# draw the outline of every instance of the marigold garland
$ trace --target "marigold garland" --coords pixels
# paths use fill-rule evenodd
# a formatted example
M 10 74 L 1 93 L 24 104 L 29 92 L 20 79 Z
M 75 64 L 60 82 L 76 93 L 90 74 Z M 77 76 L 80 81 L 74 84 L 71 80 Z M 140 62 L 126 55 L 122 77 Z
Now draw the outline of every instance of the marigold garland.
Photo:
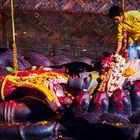
M 11 45 L 13 46 L 13 56 L 14 66 L 14 70 L 16 76 L 18 72 L 18 66 L 17 53 L 17 49 L 16 44 Z
M 106 88 L 106 86 L 111 74 L 112 68 L 111 68 L 106 72 L 105 73 L 104 77 L 102 74 L 101 77 L 102 79 L 100 80 L 102 80 L 99 87 L 98 91 L 103 91 L 104 92 Z
M 28 74 L 30 73 L 25 71 L 25 74 L 23 71 L 23 74 L 24 76 L 21 75 L 21 73 L 19 73 L 20 76 L 7 75 L 4 79 L 2 83 L 1 90 L 1 94 L 2 100 L 6 101 L 5 100 L 4 93 L 4 89 L 6 85 L 6 82 L 9 81 L 13 84 L 19 87 L 20 86 L 28 86 L 38 89 L 43 92 L 45 96 L 52 102 L 55 102 L 59 107 L 59 102 L 55 95 L 54 94 L 49 88 L 49 84 L 52 82 L 54 84 L 63 82 L 67 82 L 68 78 L 61 74 L 54 72 L 46 72 L 42 71 L 42 75 L 40 72 L 39 76 L 35 71 L 30 74 Z

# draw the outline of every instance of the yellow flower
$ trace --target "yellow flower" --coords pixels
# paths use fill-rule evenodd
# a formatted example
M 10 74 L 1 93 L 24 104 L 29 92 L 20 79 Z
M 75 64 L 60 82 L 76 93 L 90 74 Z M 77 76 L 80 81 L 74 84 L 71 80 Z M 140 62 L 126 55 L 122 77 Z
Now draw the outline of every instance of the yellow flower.
M 135 74 L 135 70 L 131 68 L 126 68 L 128 69 L 125 69 L 122 75 L 125 77 L 131 76 L 131 75 Z
M 101 75 L 100 78 L 102 80 L 104 80 L 105 76 L 106 75 Z

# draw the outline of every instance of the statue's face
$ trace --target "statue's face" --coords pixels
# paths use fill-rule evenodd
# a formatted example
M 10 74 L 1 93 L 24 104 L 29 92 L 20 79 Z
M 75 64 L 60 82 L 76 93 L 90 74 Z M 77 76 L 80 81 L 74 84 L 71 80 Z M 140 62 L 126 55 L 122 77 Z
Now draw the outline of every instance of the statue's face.
M 119 16 L 116 16 L 114 19 L 116 23 L 122 23 L 124 19 L 123 15 Z

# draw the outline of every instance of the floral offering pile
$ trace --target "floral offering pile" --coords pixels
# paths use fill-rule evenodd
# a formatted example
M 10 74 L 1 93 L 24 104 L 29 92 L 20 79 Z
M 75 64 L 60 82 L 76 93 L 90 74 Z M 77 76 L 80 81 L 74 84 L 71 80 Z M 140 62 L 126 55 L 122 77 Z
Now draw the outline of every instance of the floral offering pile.
M 54 72 L 43 70 L 32 70 L 28 71 L 20 71 L 19 70 L 18 75 L 11 74 L 6 76 L 5 77 L 1 76 L 1 94 L 2 100 L 5 100 L 5 96 L 8 96 L 14 90 L 18 87 L 28 87 L 39 90 L 46 98 L 49 102 L 55 103 L 58 108 L 59 106 L 60 108 L 61 104 L 58 99 L 58 97 L 62 97 L 65 96 L 62 87 L 61 88 L 60 84 L 66 84 L 68 79 L 67 77 L 62 74 L 61 74 Z

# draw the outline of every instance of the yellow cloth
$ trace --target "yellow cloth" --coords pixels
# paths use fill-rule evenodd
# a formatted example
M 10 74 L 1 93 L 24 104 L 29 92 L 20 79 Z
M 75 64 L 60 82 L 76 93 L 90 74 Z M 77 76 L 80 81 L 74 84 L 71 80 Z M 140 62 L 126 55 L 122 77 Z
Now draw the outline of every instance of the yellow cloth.
M 127 30 L 125 31 L 127 31 L 129 36 L 135 41 L 140 37 L 140 12 L 138 11 L 127 11 L 129 12 L 124 12 L 124 21 L 122 23 L 118 24 L 118 33 L 117 37 L 118 41 L 122 41 L 123 38 L 122 31 L 123 28 Z

